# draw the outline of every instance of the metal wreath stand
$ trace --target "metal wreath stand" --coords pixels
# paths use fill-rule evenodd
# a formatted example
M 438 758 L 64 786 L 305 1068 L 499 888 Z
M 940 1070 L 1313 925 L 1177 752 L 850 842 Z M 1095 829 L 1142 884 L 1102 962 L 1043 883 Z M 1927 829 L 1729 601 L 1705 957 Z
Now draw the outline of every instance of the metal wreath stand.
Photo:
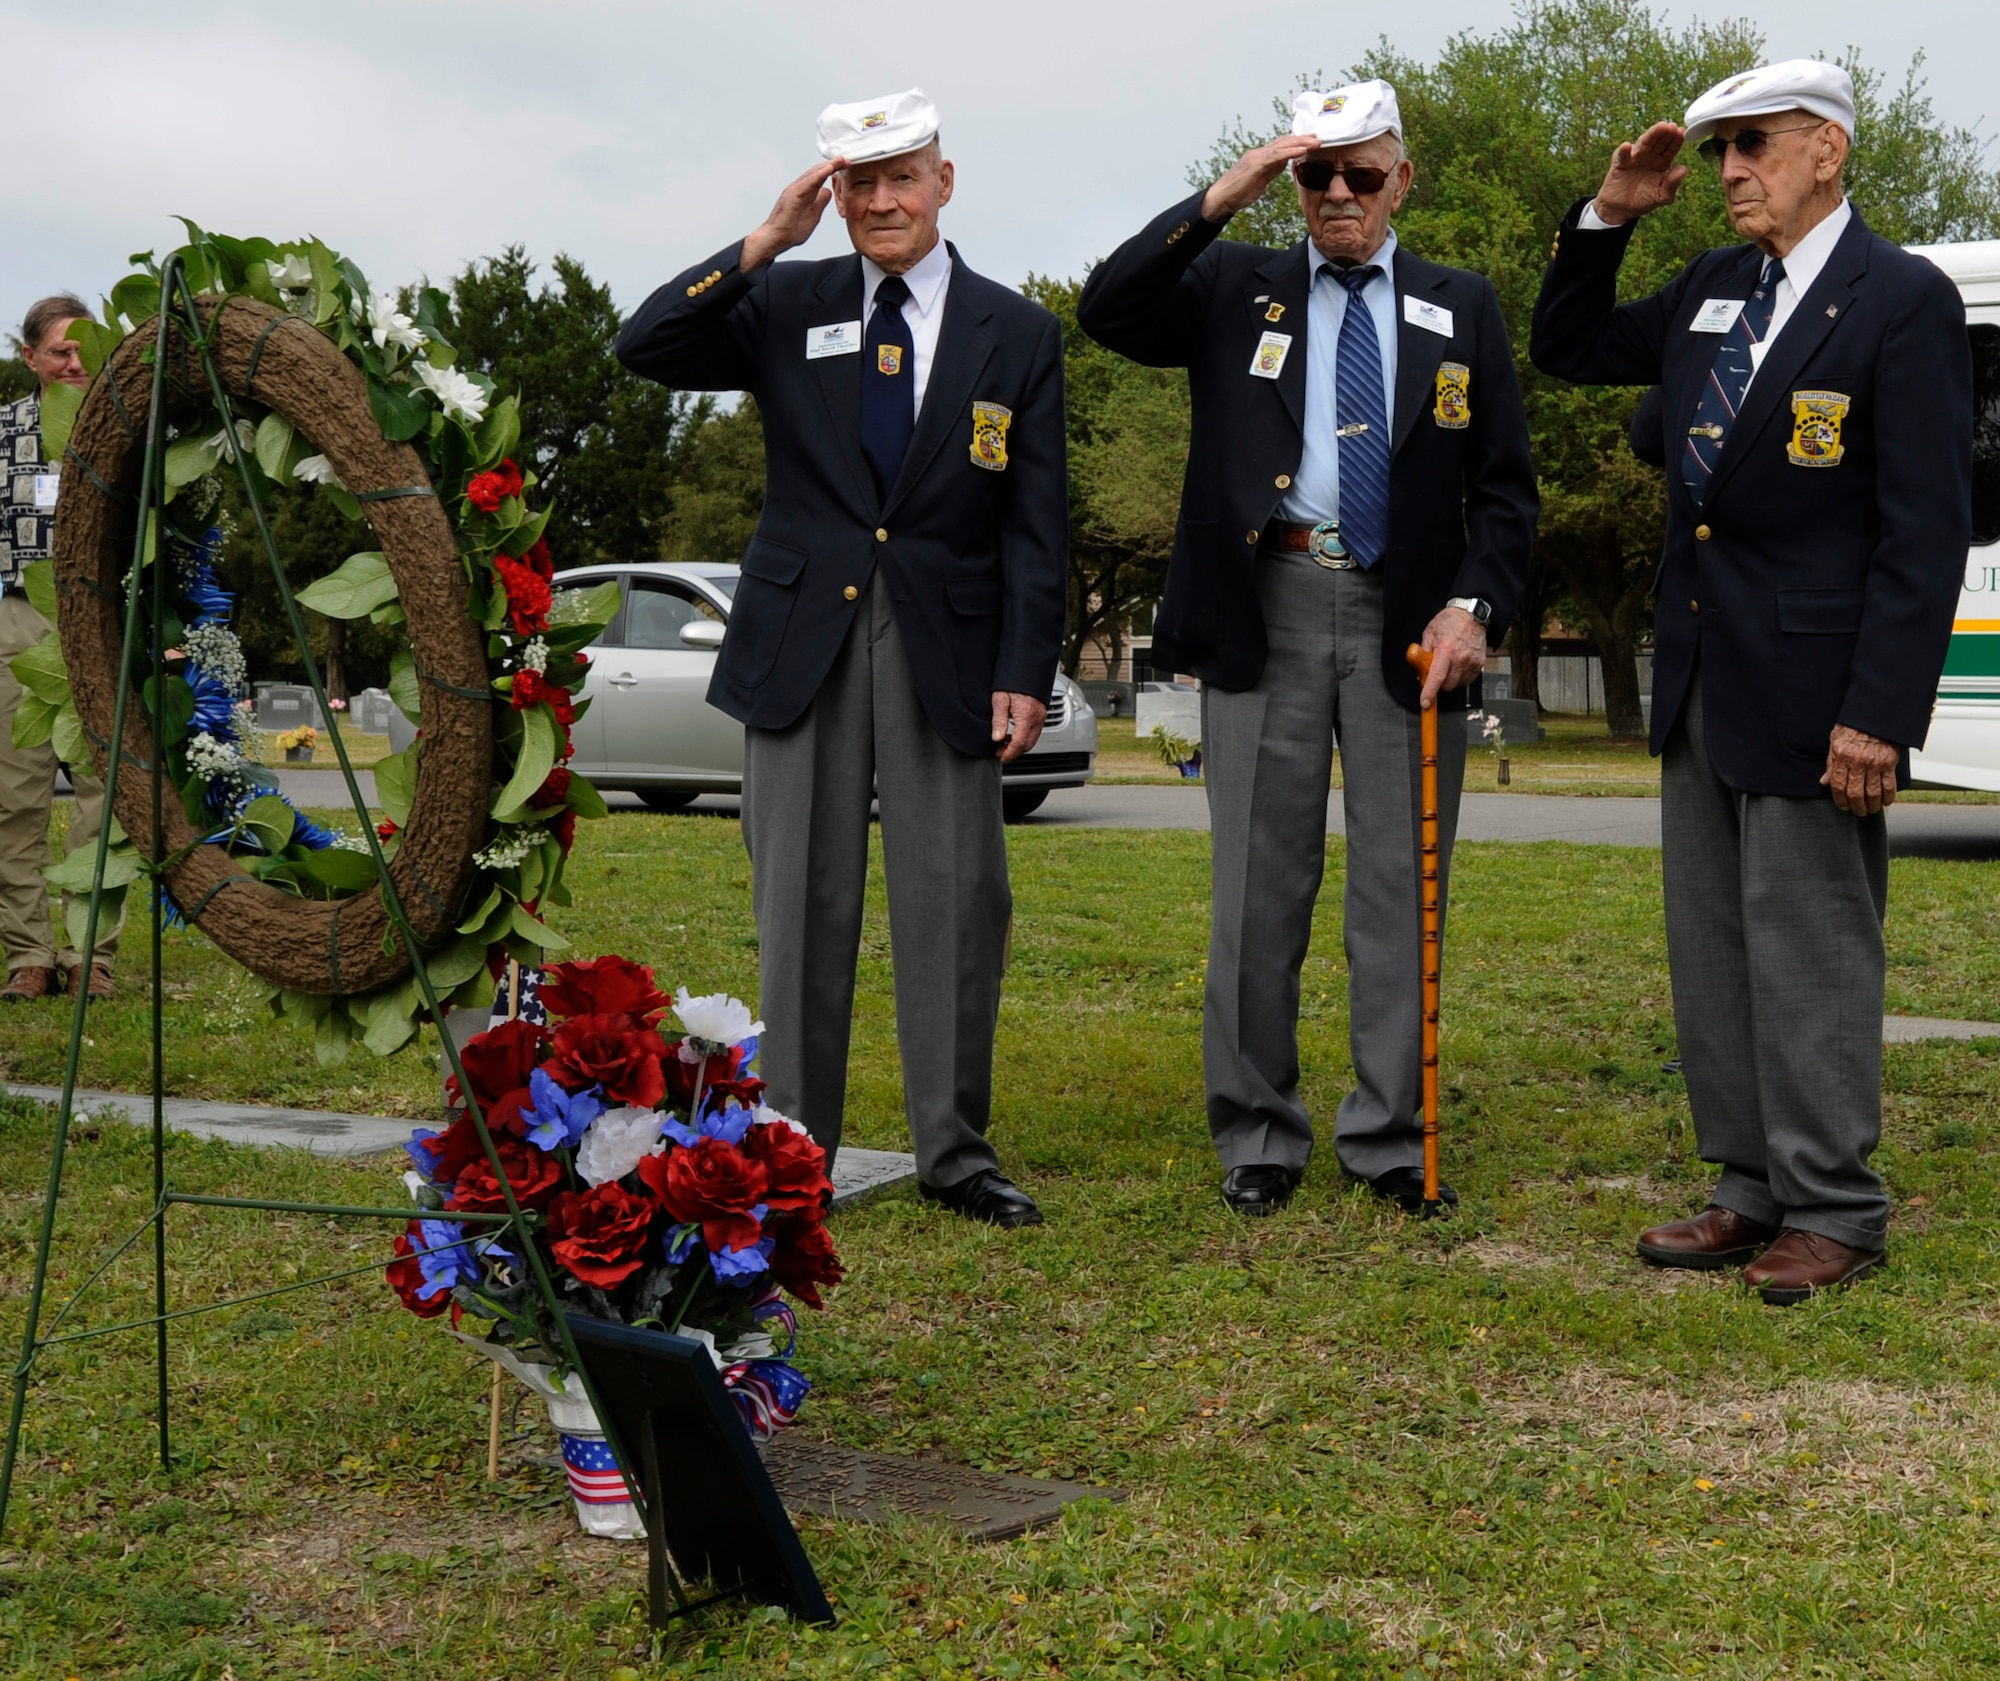
M 173 1189 L 166 1176 L 163 1080 L 162 920 L 156 895 L 169 884 L 187 890 L 189 873 L 205 887 L 187 920 L 199 922 L 222 886 L 240 886 L 243 898 L 255 901 L 266 895 L 318 920 L 327 941 L 333 985 L 301 989 L 341 991 L 342 957 L 352 949 L 348 990 L 413 973 L 428 1017 L 438 1026 L 440 1041 L 505 1202 L 505 1212 L 427 1211 L 426 1218 L 475 1226 L 493 1235 L 519 1230 L 519 1251 L 526 1256 L 533 1283 L 557 1332 L 562 1360 L 579 1375 L 589 1401 L 600 1418 L 609 1416 L 578 1349 L 544 1260 L 529 1235 L 542 1216 L 519 1206 L 464 1070 L 453 1034 L 444 1030 L 441 1002 L 426 965 L 421 928 L 450 927 L 449 907 L 467 879 L 461 868 L 448 898 L 441 904 L 405 850 L 393 864 L 385 857 L 356 779 L 336 714 L 332 709 L 255 482 L 241 449 L 233 452 L 254 522 L 328 732 L 376 872 L 376 887 L 358 898 L 321 903 L 292 900 L 244 875 L 219 849 L 203 846 L 197 832 L 176 851 L 168 851 L 168 828 L 184 824 L 178 789 L 166 798 L 162 760 L 144 719 L 131 708 L 133 653 L 150 631 L 153 692 L 164 693 L 165 651 L 163 644 L 165 591 L 156 575 L 150 592 L 151 624 L 142 627 L 142 599 L 147 593 L 149 523 L 165 509 L 163 465 L 170 399 L 197 404 L 205 399 L 233 437 L 236 420 L 219 355 L 225 316 L 249 316 L 262 328 L 236 383 L 244 395 L 257 377 L 259 360 L 280 342 L 275 332 L 294 318 L 245 298 L 198 298 L 187 278 L 179 255 L 164 265 L 157 332 L 149 355 L 135 332 L 109 360 L 78 419 L 79 432 L 94 415 L 106 413 L 129 442 L 141 437 L 129 411 L 130 394 L 121 397 L 115 374 L 150 369 L 150 400 L 145 410 L 137 495 L 108 481 L 71 441 L 65 464 L 88 484 L 72 488 L 65 496 L 66 512 L 77 512 L 73 498 L 87 502 L 95 492 L 97 520 L 87 512 L 66 530 L 132 519 L 131 562 L 124 580 L 122 636 L 110 728 L 104 736 L 88 731 L 106 762 L 104 775 L 106 813 L 116 811 L 121 769 L 127 765 L 149 777 L 150 813 L 128 798 L 124 810 L 142 821 L 128 826 L 143 853 L 142 876 L 155 891 L 148 908 L 151 917 L 152 1051 L 151 1060 L 153 1207 L 138 1228 L 110 1251 L 54 1315 L 44 1333 L 42 1314 L 88 1004 L 79 987 L 73 1013 L 56 1128 L 20 1352 L 13 1370 L 13 1392 L 0 1473 L 0 1530 L 4 1530 L 29 1385 L 42 1353 L 60 1346 L 150 1326 L 155 1332 L 159 1450 L 162 1469 L 172 1470 L 168 1375 L 168 1327 L 173 1321 L 305 1289 L 383 1268 L 379 1261 L 223 1300 L 170 1309 L 166 1273 L 166 1231 L 168 1210 L 180 1205 L 408 1222 L 414 1215 L 410 1208 L 365 1207 L 184 1193 Z M 293 398 L 326 403 L 330 413 L 364 416 L 366 437 L 376 451 L 386 451 L 406 482 L 357 493 L 358 501 L 389 504 L 370 517 L 385 526 L 403 522 L 394 517 L 423 506 L 413 499 L 431 498 L 424 517 L 437 519 L 436 493 L 419 469 L 416 453 L 405 445 L 388 445 L 373 422 L 358 372 L 308 323 L 283 336 L 288 346 L 304 346 L 308 338 L 326 350 L 305 380 L 293 383 Z M 106 1326 L 63 1332 L 59 1328 L 87 1291 L 150 1230 L 153 1238 L 154 1313 Z M 423 710 L 428 728 L 434 711 L 459 703 L 459 723 L 466 723 L 470 701 L 491 709 L 490 693 L 434 678 L 424 684 Z M 83 950 L 95 950 L 112 824 L 108 820 L 99 830 Z M 105 615 L 102 625 L 82 625 L 82 637 L 109 625 L 119 604 L 114 594 L 81 570 L 74 579 L 100 600 L 95 604 L 79 602 L 86 621 L 94 604 Z M 628 1447 L 611 1435 L 610 1444 L 642 1523 L 647 1520 L 645 1492 L 637 1467 L 627 1462 Z M 491 767 L 490 710 L 473 717 L 474 746 L 482 766 Z M 654 1604 L 655 1623 L 707 1602 L 691 1602 L 675 1572 L 666 1581 L 678 1606 L 673 1612 Z M 456 598 L 459 623 L 469 626 L 454 541 L 450 550 L 451 577 L 458 587 L 444 591 L 445 599 Z M 412 918 L 405 910 L 404 886 L 414 885 L 434 915 Z M 436 638 L 445 631 L 421 624 L 418 611 L 410 611 L 410 633 L 419 650 L 420 667 L 426 629 Z M 341 928 L 342 909 L 376 910 L 374 916 L 357 915 L 348 929 Z M 379 453 L 370 464 L 379 470 L 344 483 L 381 482 Z M 481 773 L 475 781 L 482 821 L 488 774 Z M 58 539 L 58 561 L 72 557 L 72 546 Z M 420 759 L 418 807 L 424 806 L 425 783 Z M 409 590 L 406 610 L 415 608 L 422 594 Z M 394 549 L 386 531 L 379 531 L 394 565 Z M 156 546 L 155 565 L 164 565 L 164 544 Z M 310 425 L 299 428 L 326 445 Z M 282 397 L 268 405 L 285 413 Z M 467 1235 L 446 1248 L 475 1241 Z M 59 564 L 59 584 L 70 581 Z M 467 857 L 477 838 L 457 856 Z M 451 867 L 440 857 L 441 875 Z M 102 695 L 94 707 L 101 718 Z M 206 392 L 196 383 L 197 368 Z M 298 984 L 288 975 L 282 984 Z

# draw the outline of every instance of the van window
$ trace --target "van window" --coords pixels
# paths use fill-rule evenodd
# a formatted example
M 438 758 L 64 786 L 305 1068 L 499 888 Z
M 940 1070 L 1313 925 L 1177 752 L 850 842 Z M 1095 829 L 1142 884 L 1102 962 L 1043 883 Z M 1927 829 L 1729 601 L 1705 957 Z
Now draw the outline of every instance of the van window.
M 1974 544 L 1985 545 L 2000 540 L 2000 325 L 1979 322 L 1969 327 L 1974 364 L 1974 423 L 1972 492 Z

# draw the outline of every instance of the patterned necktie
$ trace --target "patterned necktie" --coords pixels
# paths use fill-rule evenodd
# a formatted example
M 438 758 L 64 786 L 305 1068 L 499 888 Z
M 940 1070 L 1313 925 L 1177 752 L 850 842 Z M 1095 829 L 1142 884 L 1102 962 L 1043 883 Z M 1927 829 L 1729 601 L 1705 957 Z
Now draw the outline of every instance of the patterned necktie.
M 886 501 L 899 473 L 914 430 L 915 413 L 912 333 L 900 310 L 911 294 L 903 277 L 890 275 L 879 285 L 865 338 L 861 390 L 861 434 L 863 451 L 872 467 L 879 495 Z
M 1697 510 L 1703 506 L 1711 479 L 1756 367 L 1751 348 L 1765 340 L 1770 328 L 1778 285 L 1785 275 L 1782 260 L 1771 259 L 1755 291 L 1720 342 L 1689 431 L 1681 465 L 1682 477 Z
M 1365 570 L 1377 563 L 1386 551 L 1389 503 L 1390 443 L 1380 344 L 1374 318 L 1362 295 L 1367 284 L 1383 272 L 1379 265 L 1332 271 L 1349 294 L 1337 343 L 1335 411 L 1338 430 L 1339 518 L 1340 541 Z

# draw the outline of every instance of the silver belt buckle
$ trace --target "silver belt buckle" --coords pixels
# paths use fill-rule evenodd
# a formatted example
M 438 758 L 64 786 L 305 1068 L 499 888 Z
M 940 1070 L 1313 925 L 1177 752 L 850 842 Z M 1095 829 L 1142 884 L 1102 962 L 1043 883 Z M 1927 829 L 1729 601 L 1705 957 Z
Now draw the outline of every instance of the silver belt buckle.
M 1308 552 L 1316 563 L 1325 569 L 1336 570 L 1354 569 L 1358 563 L 1340 542 L 1338 521 L 1324 521 L 1315 525 L 1309 535 Z

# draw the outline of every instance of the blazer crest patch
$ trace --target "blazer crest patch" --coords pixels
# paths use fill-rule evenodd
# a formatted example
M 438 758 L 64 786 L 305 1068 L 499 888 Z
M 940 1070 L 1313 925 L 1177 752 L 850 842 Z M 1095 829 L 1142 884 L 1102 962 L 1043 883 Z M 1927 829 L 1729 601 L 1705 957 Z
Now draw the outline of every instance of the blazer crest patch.
M 974 466 L 993 471 L 1003 471 L 1008 467 L 1007 436 L 1012 416 L 1012 410 L 995 402 L 975 400 L 972 405 L 972 434 L 969 459 Z
M 1467 365 L 1448 361 L 1440 364 L 1436 378 L 1434 421 L 1441 428 L 1455 430 L 1467 429 L 1470 421 L 1469 385 L 1470 371 Z
M 1795 465 L 1811 468 L 1825 468 L 1837 465 L 1845 454 L 1841 435 L 1842 423 L 1851 406 L 1849 394 L 1820 390 L 1798 390 L 1791 394 L 1794 425 L 1787 451 L 1788 460 Z
M 885 376 L 896 376 L 901 370 L 903 359 L 903 347 L 896 345 L 878 345 L 878 371 Z

